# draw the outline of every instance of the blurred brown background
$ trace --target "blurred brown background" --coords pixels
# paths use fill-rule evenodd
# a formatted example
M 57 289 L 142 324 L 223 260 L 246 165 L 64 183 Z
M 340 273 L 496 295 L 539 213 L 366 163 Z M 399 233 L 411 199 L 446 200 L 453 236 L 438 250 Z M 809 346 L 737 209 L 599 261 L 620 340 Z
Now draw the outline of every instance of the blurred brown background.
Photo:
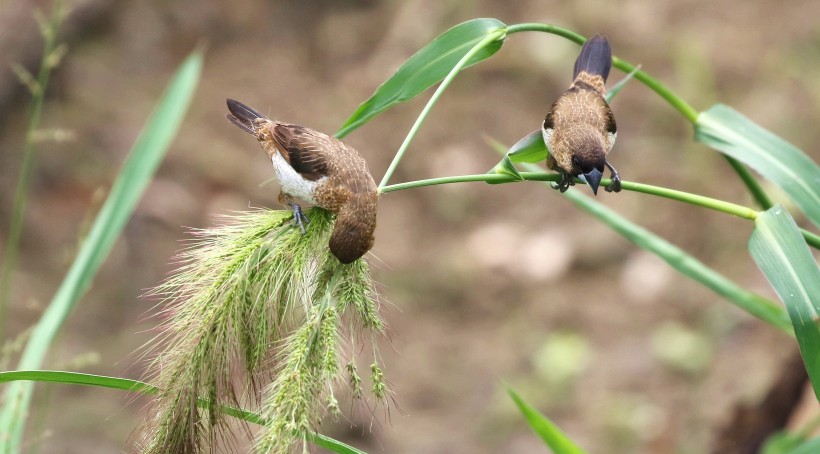
M 470 18 L 495 17 L 507 23 L 544 22 L 565 26 L 586 35 L 607 34 L 616 55 L 640 65 L 699 109 L 726 102 L 818 159 L 820 104 L 820 2 L 804 0 L 790 2 L 683 0 L 469 2 L 456 0 L 262 2 L 76 0 L 62 39 L 70 48 L 50 84 L 41 127 L 70 131 L 73 140 L 40 143 L 18 270 L 14 275 L 7 338 L 32 325 L 51 298 L 112 179 L 175 67 L 199 44 L 207 44 L 206 64 L 194 102 L 172 149 L 93 286 L 62 329 L 46 367 L 139 378 L 144 368 L 131 353 L 151 337 L 150 303 L 138 296 L 170 272 L 169 260 L 190 228 L 212 225 L 211 215 L 257 206 L 276 207 L 277 188 L 258 185 L 273 175 L 256 143 L 225 121 L 225 97 L 237 98 L 278 119 L 331 132 L 409 56 L 445 29 Z M 381 198 L 374 267 L 383 294 L 392 344 L 382 344 L 386 373 L 398 402 L 389 422 L 357 409 L 348 421 L 327 424 L 323 431 L 369 452 L 436 453 L 477 452 L 546 452 L 506 397 L 504 385 L 512 386 L 586 448 L 595 453 L 645 453 L 705 452 L 737 403 L 759 400 L 794 345 L 787 337 L 747 315 L 576 210 L 556 192 L 534 183 L 494 186 L 475 183 L 389 193 Z M 578 47 L 555 36 L 529 33 L 511 36 L 496 56 L 460 76 L 425 123 L 393 182 L 486 171 L 500 159 L 483 141 L 488 135 L 508 145 L 538 127 L 549 104 L 568 84 Z M 625 179 L 695 192 L 748 205 L 752 202 L 721 156 L 691 141 L 692 128 L 670 107 L 641 84 L 631 82 L 613 103 L 620 134 L 611 160 Z M 68 386 L 38 386 L 39 412 L 29 421 L 28 448 L 41 453 L 127 453 L 129 434 L 141 416 L 143 402 L 119 392 Z M 602 192 L 597 200 L 677 244 L 742 285 L 775 298 L 745 250 L 752 223 L 642 194 Z M 50 1 L 0 1 L 0 235 L 5 242 L 25 129 L 27 94 L 8 68 L 14 61 L 33 67 L 41 45 L 31 11 L 37 6 L 49 11 Z M 430 94 L 376 118 L 346 139 L 366 157 L 377 182 Z M 610 85 L 624 76 L 613 70 Z

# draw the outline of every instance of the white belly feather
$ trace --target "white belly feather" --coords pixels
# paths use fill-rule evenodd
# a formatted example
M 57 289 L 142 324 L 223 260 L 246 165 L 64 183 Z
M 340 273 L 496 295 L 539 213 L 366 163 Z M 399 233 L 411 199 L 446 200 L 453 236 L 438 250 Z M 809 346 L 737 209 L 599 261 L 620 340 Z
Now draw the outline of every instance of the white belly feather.
M 276 152 L 272 156 L 272 163 L 275 171 L 276 177 L 281 186 L 284 193 L 304 201 L 315 205 L 317 203 L 311 195 L 318 184 L 319 184 L 328 178 L 324 176 L 317 180 L 312 181 L 305 178 L 295 171 L 280 153 Z

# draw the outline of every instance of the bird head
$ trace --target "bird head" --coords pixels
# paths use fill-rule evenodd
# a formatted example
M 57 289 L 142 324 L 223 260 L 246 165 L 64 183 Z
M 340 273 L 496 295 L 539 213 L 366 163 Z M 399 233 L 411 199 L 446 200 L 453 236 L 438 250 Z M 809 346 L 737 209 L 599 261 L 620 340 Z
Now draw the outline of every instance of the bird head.
M 602 152 L 593 154 L 577 155 L 573 157 L 573 163 L 579 171 L 578 173 L 582 174 L 595 195 L 597 195 L 597 191 L 602 178 L 606 161 L 605 156 Z

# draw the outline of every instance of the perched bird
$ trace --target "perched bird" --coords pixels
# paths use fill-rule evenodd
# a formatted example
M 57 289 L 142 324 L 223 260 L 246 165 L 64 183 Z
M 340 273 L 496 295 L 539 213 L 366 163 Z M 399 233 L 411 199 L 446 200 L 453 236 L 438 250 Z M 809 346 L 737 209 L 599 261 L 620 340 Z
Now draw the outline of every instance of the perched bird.
M 573 178 L 582 174 L 596 196 L 605 165 L 611 172 L 611 183 L 605 188 L 609 192 L 619 192 L 621 188 L 620 176 L 606 158 L 616 139 L 616 123 L 612 112 L 604 97 L 606 80 L 610 71 L 612 55 L 609 43 L 603 36 L 597 35 L 588 40 L 582 48 L 574 68 L 574 82 L 553 104 L 543 123 L 542 129 L 543 139 L 549 150 L 547 166 L 561 174 L 561 181 L 552 187 L 564 193 L 574 182 Z
M 304 225 L 309 222 L 295 198 L 336 213 L 336 220 L 329 244 L 331 253 L 343 263 L 351 263 L 365 254 L 373 246 L 377 207 L 377 188 L 364 160 L 355 149 L 330 136 L 303 126 L 283 123 L 268 118 L 244 104 L 227 98 L 227 105 L 230 112 L 226 116 L 229 121 L 245 131 L 255 136 L 273 163 L 276 178 L 281 186 L 279 202 L 293 208 L 295 224 L 304 231 Z

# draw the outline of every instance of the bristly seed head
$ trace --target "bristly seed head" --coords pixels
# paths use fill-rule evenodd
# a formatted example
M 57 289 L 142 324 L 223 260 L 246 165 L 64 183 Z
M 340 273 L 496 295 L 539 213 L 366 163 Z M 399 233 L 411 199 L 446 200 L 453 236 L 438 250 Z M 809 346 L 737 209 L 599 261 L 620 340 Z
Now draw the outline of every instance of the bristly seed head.
M 333 389 L 338 383 L 349 383 L 353 396 L 362 397 L 361 382 L 352 366 L 355 352 L 344 349 L 343 337 L 360 338 L 359 329 L 381 334 L 385 325 L 379 314 L 379 304 L 367 264 L 363 259 L 344 266 L 330 254 L 327 246 L 334 216 L 321 208 L 310 209 L 310 222 L 304 235 L 289 226 L 289 212 L 260 210 L 228 217 L 229 223 L 211 229 L 194 231 L 196 239 L 176 257 L 179 267 L 170 278 L 147 294 L 162 299 L 164 322 L 160 333 L 145 350 L 156 355 L 151 364 L 154 375 L 152 382 L 160 389 L 138 440 L 141 453 L 199 452 L 217 448 L 216 442 L 232 435 L 224 433 L 226 423 L 216 404 L 240 405 L 239 397 L 250 391 L 251 401 L 262 402 L 261 411 L 267 422 L 257 441 L 259 452 L 285 453 L 308 440 L 326 412 L 339 413 Z M 203 397 L 211 401 L 207 406 L 197 401 Z M 340 367 L 340 358 L 346 358 L 347 367 Z

